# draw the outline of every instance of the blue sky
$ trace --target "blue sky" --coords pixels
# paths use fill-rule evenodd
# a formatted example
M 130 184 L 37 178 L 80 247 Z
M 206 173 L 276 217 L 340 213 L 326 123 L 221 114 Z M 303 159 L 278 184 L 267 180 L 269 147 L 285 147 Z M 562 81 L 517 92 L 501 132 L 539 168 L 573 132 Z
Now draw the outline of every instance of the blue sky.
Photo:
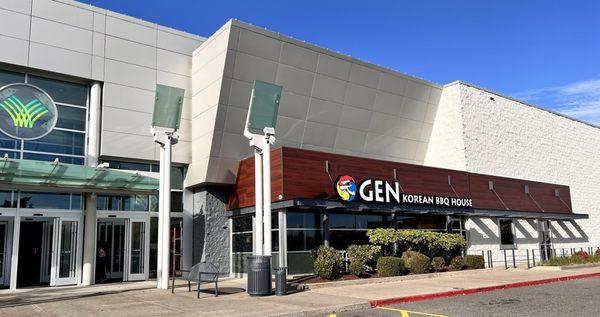
M 82 0 L 87 3 L 203 36 L 209 36 L 230 18 L 235 18 L 367 61 L 441 84 L 462 80 L 548 108 L 600 126 L 600 1 L 386 1 L 282 1 L 278 1 L 120 0 Z

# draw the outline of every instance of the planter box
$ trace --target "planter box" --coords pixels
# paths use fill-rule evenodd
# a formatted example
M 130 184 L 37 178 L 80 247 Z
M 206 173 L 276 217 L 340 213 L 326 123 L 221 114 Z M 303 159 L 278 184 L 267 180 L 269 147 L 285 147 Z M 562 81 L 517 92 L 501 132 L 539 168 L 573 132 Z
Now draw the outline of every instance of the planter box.
M 305 284 L 308 289 L 315 289 L 333 287 L 352 285 L 358 285 L 380 283 L 403 281 L 412 280 L 426 279 L 430 278 L 446 276 L 459 276 L 463 274 L 470 273 L 474 271 L 478 271 L 482 273 L 487 271 L 491 271 L 493 269 L 487 268 L 486 269 L 468 270 L 457 271 L 441 272 L 421 274 L 408 275 L 389 277 L 364 278 L 360 279 L 339 281 L 333 281 L 329 282 Z

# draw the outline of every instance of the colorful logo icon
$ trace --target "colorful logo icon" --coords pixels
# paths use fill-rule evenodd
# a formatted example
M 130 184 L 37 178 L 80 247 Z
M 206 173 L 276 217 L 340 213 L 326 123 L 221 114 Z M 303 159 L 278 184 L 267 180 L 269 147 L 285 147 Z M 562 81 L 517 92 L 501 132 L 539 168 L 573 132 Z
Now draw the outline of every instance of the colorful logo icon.
M 57 120 L 57 108 L 54 102 L 48 94 L 39 88 L 30 84 L 20 83 L 15 83 L 0 88 L 0 131 L 5 134 L 16 139 L 27 140 L 31 140 L 40 138 L 51 132 L 55 125 Z
M 12 95 L 1 103 L 0 106 L 8 113 L 12 120 L 14 125 L 18 127 L 29 128 L 33 128 L 34 123 L 41 117 L 49 111 L 40 103 L 38 99 L 34 99 L 25 104 L 16 96 Z
M 357 188 L 355 180 L 350 176 L 344 175 L 346 176 L 340 176 L 336 184 L 336 189 L 338 194 L 342 200 L 350 202 L 354 200 L 356 196 Z

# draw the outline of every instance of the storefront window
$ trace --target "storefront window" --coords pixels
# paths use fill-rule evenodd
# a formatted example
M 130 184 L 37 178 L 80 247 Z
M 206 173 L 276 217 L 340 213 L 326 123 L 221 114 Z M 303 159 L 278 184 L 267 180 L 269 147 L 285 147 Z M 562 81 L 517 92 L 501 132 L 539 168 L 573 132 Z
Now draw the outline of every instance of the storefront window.
M 366 233 L 368 229 L 381 228 L 386 228 L 391 226 L 391 222 L 389 220 L 390 215 L 374 214 L 337 213 L 329 213 L 329 229 L 330 245 L 336 249 L 341 250 L 345 250 L 348 246 L 353 244 L 360 245 L 370 243 Z
M 397 229 L 420 229 L 443 232 L 447 231 L 446 225 L 447 219 L 447 215 L 403 215 L 396 218 L 397 224 Z
M 245 215 L 232 218 L 232 262 L 232 271 L 235 273 L 247 273 L 247 256 L 252 255 L 253 249 L 253 215 Z M 277 267 L 278 263 L 279 240 L 278 233 L 278 212 L 273 212 L 271 220 L 272 224 L 271 238 L 272 240 L 272 266 L 273 268 Z
M 0 207 L 3 208 L 16 208 L 17 206 L 17 192 L 15 191 L 0 191 Z
M 149 211 L 149 196 L 147 195 L 116 196 L 104 195 L 99 195 L 97 199 L 97 210 L 124 211 Z
M 459 216 L 457 217 L 451 217 L 450 220 L 450 229 L 451 233 L 459 234 L 462 235 L 467 241 L 467 231 L 465 227 L 465 217 Z
M 82 210 L 82 197 L 80 194 L 58 193 L 29 192 L 28 192 L 20 192 L 20 207 L 23 208 L 48 209 L 61 209 Z

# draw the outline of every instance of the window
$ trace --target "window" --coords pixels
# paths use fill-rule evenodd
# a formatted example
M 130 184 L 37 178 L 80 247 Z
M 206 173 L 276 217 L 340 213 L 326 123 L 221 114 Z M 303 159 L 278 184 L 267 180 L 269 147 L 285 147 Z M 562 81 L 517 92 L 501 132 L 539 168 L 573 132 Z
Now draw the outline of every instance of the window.
M 450 233 L 460 234 L 461 235 L 467 240 L 467 231 L 465 225 L 465 217 L 459 216 L 455 216 L 457 217 L 451 217 L 450 220 Z
M 360 245 L 370 243 L 366 233 L 368 229 L 390 227 L 391 223 L 388 222 L 388 215 L 376 214 L 335 213 L 329 213 L 329 231 L 330 245 L 336 249 L 341 250 L 345 250 L 350 245 L 355 244 Z
M 514 224 L 512 219 L 499 219 L 498 221 L 500 236 L 501 247 L 514 247 L 515 243 L 514 232 Z
M 232 240 L 232 271 L 235 273 L 247 273 L 247 256 L 251 255 L 253 251 L 253 215 L 245 215 L 232 218 Z M 271 236 L 272 244 L 272 266 L 276 267 L 278 259 L 279 244 L 278 229 L 278 212 L 274 211 L 271 218 L 272 226 Z

